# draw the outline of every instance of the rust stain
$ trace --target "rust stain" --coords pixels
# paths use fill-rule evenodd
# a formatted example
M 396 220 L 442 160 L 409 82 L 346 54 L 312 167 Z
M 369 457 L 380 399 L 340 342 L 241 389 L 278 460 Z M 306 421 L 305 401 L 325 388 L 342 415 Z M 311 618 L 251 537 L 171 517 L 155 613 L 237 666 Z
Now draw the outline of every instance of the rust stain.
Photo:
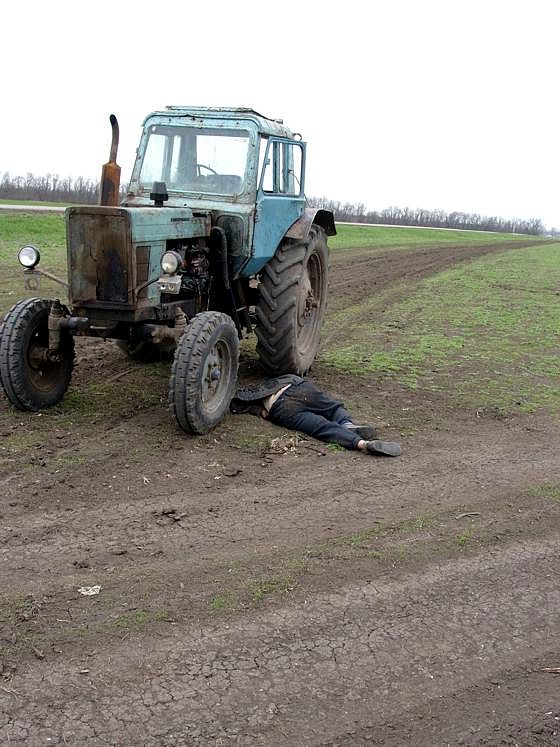
M 104 210 L 102 214 L 76 209 L 71 212 L 68 221 L 68 241 L 70 292 L 70 299 L 73 304 L 87 302 L 108 302 L 112 305 L 129 305 L 129 279 L 132 275 L 131 260 L 133 255 L 131 244 L 129 223 L 127 213 L 120 211 L 111 214 Z

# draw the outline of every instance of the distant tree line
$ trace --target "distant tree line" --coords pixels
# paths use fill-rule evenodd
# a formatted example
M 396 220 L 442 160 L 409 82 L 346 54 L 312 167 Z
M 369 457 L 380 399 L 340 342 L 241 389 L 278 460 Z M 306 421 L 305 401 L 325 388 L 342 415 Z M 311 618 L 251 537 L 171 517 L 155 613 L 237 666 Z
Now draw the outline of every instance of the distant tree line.
M 454 212 L 448 213 L 442 210 L 435 210 L 389 207 L 379 211 L 367 211 L 365 204 L 335 201 L 325 197 L 313 197 L 308 199 L 309 204 L 315 207 L 331 210 L 338 221 L 379 224 L 432 227 L 519 233 L 537 235 L 544 233 L 545 229 L 540 219 L 506 219 L 495 216 L 485 216 L 475 213 Z M 13 176 L 5 172 L 0 180 L 0 199 L 28 200 L 62 202 L 81 204 L 94 204 L 98 203 L 99 181 L 80 177 L 62 177 L 51 174 L 39 176 L 29 173 L 25 176 Z M 126 193 L 126 184 L 120 187 L 122 198 Z
M 0 199 L 7 199 L 67 202 L 86 204 L 95 204 L 98 198 L 99 188 L 99 181 L 95 181 L 81 177 L 61 177 L 51 174 L 39 176 L 29 173 L 25 176 L 13 176 L 6 172 L 0 181 Z
M 100 181 L 80 177 L 61 177 L 57 175 L 50 174 L 39 176 L 29 173 L 25 176 L 12 176 L 6 171 L 0 180 L 0 199 L 28 200 L 39 201 L 64 202 L 79 204 L 94 204 L 98 203 Z M 121 185 L 121 196 L 124 197 L 126 192 L 126 185 Z
M 452 228 L 466 230 L 477 230 L 538 235 L 545 233 L 545 228 L 541 220 L 534 218 L 525 220 L 519 219 L 506 219 L 495 216 L 484 216 L 477 213 L 468 213 L 455 211 L 450 213 L 437 209 L 432 210 L 424 209 L 401 208 L 392 206 L 379 211 L 367 211 L 364 203 L 344 203 L 323 197 L 312 197 L 307 199 L 311 206 L 330 210 L 335 214 L 335 220 L 350 222 L 380 224 L 445 228 Z

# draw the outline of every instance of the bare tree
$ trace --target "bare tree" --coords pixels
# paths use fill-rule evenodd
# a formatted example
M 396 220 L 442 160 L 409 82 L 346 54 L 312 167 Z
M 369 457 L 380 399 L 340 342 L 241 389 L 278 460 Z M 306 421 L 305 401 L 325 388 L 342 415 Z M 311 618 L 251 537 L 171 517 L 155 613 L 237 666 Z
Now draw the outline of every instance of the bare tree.
M 335 214 L 335 219 L 341 221 L 380 224 L 448 228 L 540 235 L 546 231 L 541 219 L 533 218 L 524 220 L 518 219 L 507 219 L 496 216 L 483 216 L 477 213 L 468 213 L 457 211 L 449 213 L 439 209 L 429 209 L 391 206 L 379 211 L 366 211 L 365 205 L 361 203 L 343 203 L 324 197 L 308 197 L 309 204 L 315 207 L 331 210 Z

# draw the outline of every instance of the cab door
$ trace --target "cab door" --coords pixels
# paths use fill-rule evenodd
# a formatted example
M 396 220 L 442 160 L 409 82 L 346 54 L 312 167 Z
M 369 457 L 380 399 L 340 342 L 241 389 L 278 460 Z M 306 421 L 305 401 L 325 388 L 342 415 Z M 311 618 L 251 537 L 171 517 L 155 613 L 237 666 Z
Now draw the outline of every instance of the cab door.
M 257 273 L 274 254 L 279 244 L 292 224 L 303 215 L 305 208 L 304 183 L 305 165 L 305 143 L 277 137 L 261 137 L 259 155 L 260 170 L 251 258 L 243 271 L 244 276 Z

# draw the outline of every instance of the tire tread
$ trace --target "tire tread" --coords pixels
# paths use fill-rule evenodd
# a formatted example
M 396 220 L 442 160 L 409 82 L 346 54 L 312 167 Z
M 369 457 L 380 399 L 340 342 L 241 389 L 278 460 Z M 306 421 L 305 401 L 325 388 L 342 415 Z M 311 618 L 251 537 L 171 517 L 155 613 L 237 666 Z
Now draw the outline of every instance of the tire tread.
M 314 224 L 306 241 L 297 241 L 286 239 L 280 244 L 275 254 L 262 270 L 259 301 L 255 309 L 257 321 L 256 329 L 257 343 L 257 351 L 261 364 L 268 373 L 276 375 L 287 373 L 306 374 L 312 361 L 302 361 L 297 349 L 297 323 L 296 314 L 292 311 L 298 302 L 298 287 L 306 261 L 318 245 L 324 244 L 327 255 L 325 270 L 328 278 L 328 249 L 326 243 L 326 234 L 320 226 Z M 319 346 L 319 333 L 317 335 L 313 359 Z M 326 293 L 322 303 L 326 308 Z
M 235 341 L 234 348 L 234 372 L 228 395 L 227 408 L 235 390 L 239 352 L 239 343 L 236 329 L 231 317 L 220 312 L 203 312 L 195 316 L 178 343 L 171 371 L 169 393 L 170 410 L 181 428 L 188 433 L 204 434 L 218 423 L 208 423 L 198 408 L 200 397 L 199 369 L 203 359 L 204 350 L 214 333 L 222 326 L 229 328 L 229 333 Z
M 0 382 L 9 401 L 18 409 L 24 411 L 36 411 L 42 408 L 39 404 L 30 397 L 23 374 L 21 362 L 22 354 L 22 347 L 27 327 L 36 315 L 50 308 L 51 303 L 48 299 L 32 298 L 19 301 L 10 308 L 0 325 Z M 65 378 L 62 395 L 66 390 L 71 378 L 74 360 L 74 339 L 69 335 L 67 342 L 70 352 L 69 369 Z M 57 403 L 50 401 L 50 406 Z

